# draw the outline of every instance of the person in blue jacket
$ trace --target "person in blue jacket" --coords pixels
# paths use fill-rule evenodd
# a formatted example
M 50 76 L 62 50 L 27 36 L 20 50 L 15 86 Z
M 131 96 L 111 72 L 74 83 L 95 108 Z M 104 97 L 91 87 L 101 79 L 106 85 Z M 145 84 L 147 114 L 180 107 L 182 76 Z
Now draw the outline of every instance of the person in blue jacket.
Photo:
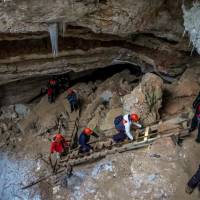
M 71 112 L 78 110 L 79 106 L 79 104 L 77 94 L 72 88 L 69 88 L 67 91 L 67 95 L 66 99 L 67 97 L 69 104 L 70 102 Z
M 79 137 L 79 143 L 80 147 L 79 152 L 82 153 L 89 152 L 92 147 L 88 143 L 90 139 L 90 137 L 91 135 L 97 138 L 99 137 L 96 133 L 89 128 L 85 128 L 81 133 Z

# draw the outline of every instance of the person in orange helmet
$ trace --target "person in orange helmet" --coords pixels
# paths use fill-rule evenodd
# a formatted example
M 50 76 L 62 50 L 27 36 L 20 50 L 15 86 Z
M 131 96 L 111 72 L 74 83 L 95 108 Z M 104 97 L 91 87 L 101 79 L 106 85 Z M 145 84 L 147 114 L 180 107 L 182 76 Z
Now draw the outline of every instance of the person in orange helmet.
M 79 152 L 83 153 L 88 152 L 93 148 L 88 144 L 88 143 L 90 139 L 90 137 L 91 135 L 97 138 L 99 137 L 94 131 L 89 128 L 85 128 L 81 133 L 79 137 L 79 142 L 80 148 Z
M 113 140 L 116 142 L 120 142 L 124 141 L 127 137 L 131 140 L 135 139 L 134 138 L 130 131 L 132 123 L 135 127 L 142 128 L 142 125 L 138 123 L 139 121 L 139 116 L 137 114 L 133 113 L 132 114 L 120 115 L 115 118 L 114 123 L 116 129 L 117 129 L 118 132 L 119 133 L 113 136 Z

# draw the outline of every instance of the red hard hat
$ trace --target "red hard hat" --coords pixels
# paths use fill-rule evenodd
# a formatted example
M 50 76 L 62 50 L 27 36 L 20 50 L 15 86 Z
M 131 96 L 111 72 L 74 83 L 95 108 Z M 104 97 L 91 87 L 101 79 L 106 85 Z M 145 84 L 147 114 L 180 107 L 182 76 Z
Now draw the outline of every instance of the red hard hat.
M 139 116 L 136 114 L 131 114 L 130 117 L 131 120 L 135 122 L 139 121 Z
M 72 94 L 73 93 L 73 89 L 71 88 L 70 87 L 67 91 L 68 94 Z
M 84 131 L 84 132 L 86 135 L 90 135 L 94 132 L 89 128 L 85 128 Z
M 63 138 L 63 136 L 59 133 L 58 132 L 55 136 L 55 140 L 56 142 L 60 142 Z

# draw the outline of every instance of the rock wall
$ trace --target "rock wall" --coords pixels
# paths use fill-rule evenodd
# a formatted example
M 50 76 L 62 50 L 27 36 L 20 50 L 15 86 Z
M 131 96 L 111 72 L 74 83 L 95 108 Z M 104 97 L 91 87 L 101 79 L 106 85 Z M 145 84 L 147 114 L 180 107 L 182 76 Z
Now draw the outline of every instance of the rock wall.
M 0 85 L 3 85 L 21 80 L 42 77 L 47 75 L 67 73 L 72 70 L 76 72 L 99 68 L 118 63 L 130 63 L 138 65 L 144 70 L 148 71 L 149 67 L 154 71 L 158 71 L 167 74 L 177 75 L 184 69 L 184 65 L 189 58 L 188 38 L 182 38 L 183 29 L 182 2 L 180 1 L 175 2 L 171 0 L 155 0 L 151 1 L 139 0 L 127 0 L 123 1 L 117 0 L 69 0 L 65 1 L 61 0 L 51 0 L 47 2 L 44 0 L 25 1 L 25 0 L 20 1 L 8 0 L 10 1 L 0 1 Z M 51 44 L 48 30 L 48 26 L 53 23 L 58 26 L 58 53 L 56 57 L 52 56 Z

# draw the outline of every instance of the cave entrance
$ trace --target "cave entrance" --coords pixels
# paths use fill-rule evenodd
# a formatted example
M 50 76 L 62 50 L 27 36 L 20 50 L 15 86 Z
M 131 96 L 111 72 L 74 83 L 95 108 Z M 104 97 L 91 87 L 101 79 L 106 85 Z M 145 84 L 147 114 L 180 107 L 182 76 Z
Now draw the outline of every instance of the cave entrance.
M 7 105 L 19 103 L 32 103 L 37 100 L 39 100 L 42 96 L 46 94 L 46 91 L 47 81 L 52 78 L 61 79 L 65 82 L 69 82 L 68 87 L 72 87 L 75 84 L 79 82 L 83 82 L 87 83 L 92 81 L 93 82 L 97 80 L 99 80 L 103 81 L 112 76 L 124 70 L 129 70 L 130 74 L 133 74 L 134 76 L 138 76 L 138 77 L 142 75 L 142 72 L 140 67 L 136 65 L 128 63 L 118 63 L 120 64 L 115 64 L 111 65 L 101 68 L 95 69 L 91 69 L 80 72 L 74 72 L 72 71 L 70 72 L 57 75 L 48 75 L 32 78 L 21 80 L 14 82 L 9 83 L 0 87 L 1 92 L 0 97 L 0 102 L 1 106 L 3 105 Z
M 70 81 L 71 79 L 71 84 L 69 85 L 73 86 L 75 83 L 80 82 L 88 82 L 92 81 L 101 80 L 103 81 L 112 76 L 115 74 L 119 73 L 124 70 L 129 70 L 130 72 L 130 74 L 132 74 L 136 76 L 141 76 L 142 74 L 141 68 L 139 66 L 127 63 L 122 63 L 118 64 L 115 64 L 107 66 L 103 68 L 94 69 L 88 70 L 81 72 L 70 72 L 67 74 L 65 75 L 69 76 Z

